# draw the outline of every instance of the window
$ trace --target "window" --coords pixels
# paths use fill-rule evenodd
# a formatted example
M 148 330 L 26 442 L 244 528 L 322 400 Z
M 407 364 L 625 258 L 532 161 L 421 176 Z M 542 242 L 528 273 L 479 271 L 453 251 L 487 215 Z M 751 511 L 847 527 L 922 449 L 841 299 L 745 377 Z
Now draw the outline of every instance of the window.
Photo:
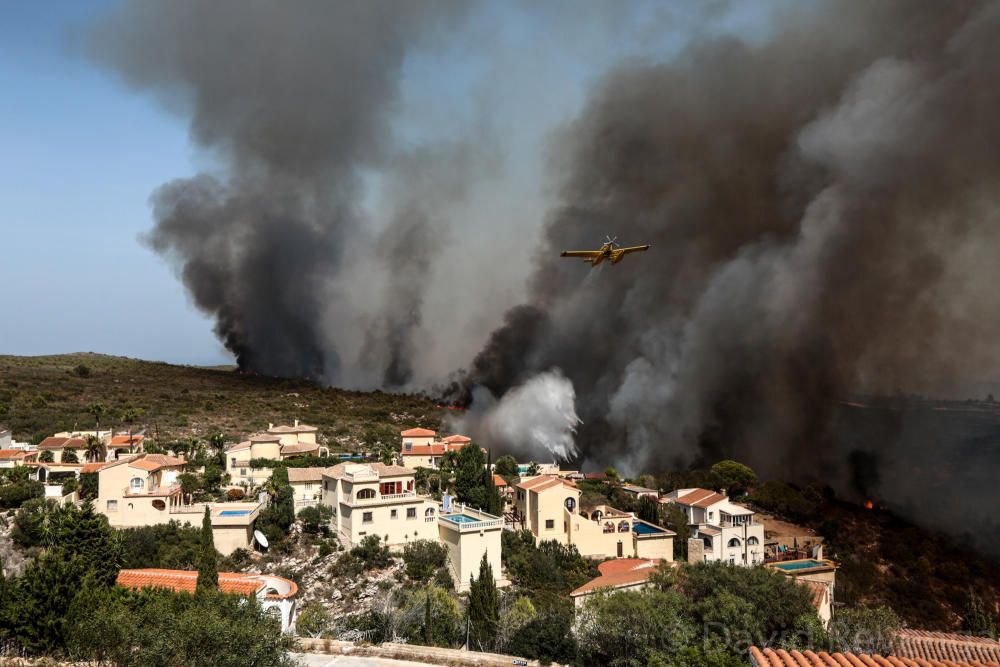
M 236 458 L 234 457 L 232 458 L 231 459 L 231 464 L 230 466 L 231 468 L 236 466 Z
M 416 512 L 416 508 L 407 508 L 407 519 L 411 519 L 416 518 L 417 514 Z
M 405 442 L 405 450 L 407 451 L 411 451 L 413 446 L 412 442 Z
M 390 513 L 391 520 L 392 519 L 397 519 L 398 517 L 398 512 L 396 509 L 392 509 Z
M 107 511 L 112 512 L 116 512 L 118 508 L 118 500 L 108 500 L 106 506 Z
M 555 520 L 549 519 L 545 521 L 545 528 L 548 530 L 554 529 L 554 521 Z
M 246 476 L 247 474 L 247 469 L 245 468 L 241 468 L 240 471 L 240 475 L 242 476 Z
M 737 538 L 733 538 L 728 541 L 728 547 L 733 548 L 737 548 L 741 546 L 741 541 Z
M 630 528 L 629 523 L 628 521 L 621 521 L 618 526 L 618 532 L 628 532 Z
M 425 517 L 433 517 L 435 512 L 434 508 L 427 508 L 425 511 Z
M 373 513 L 371 512 L 364 512 L 363 515 L 363 523 L 372 523 L 373 521 Z
M 131 489 L 134 491 L 141 491 L 144 485 L 144 479 L 137 477 L 133 477 L 130 482 Z
M 357 500 L 374 499 L 376 495 L 375 489 L 362 489 L 357 492 L 356 497 Z
M 567 510 L 572 513 L 576 507 L 576 501 L 574 497 L 569 497 L 564 500 L 564 505 Z
M 754 546 L 759 544 L 759 542 L 758 538 L 754 536 L 750 536 L 747 540 L 747 544 L 751 546 Z

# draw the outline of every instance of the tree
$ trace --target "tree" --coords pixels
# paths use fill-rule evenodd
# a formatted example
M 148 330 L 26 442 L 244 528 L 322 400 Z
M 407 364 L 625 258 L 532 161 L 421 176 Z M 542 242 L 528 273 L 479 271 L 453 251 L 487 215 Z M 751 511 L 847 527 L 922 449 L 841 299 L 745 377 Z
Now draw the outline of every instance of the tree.
M 322 534 L 326 537 L 330 532 L 329 524 L 333 514 L 332 508 L 321 504 L 314 507 L 306 507 L 299 511 L 298 517 L 302 525 L 302 531 L 307 534 L 314 535 Z
M 619 474 L 616 469 L 612 467 L 608 467 L 605 471 L 605 475 L 607 480 L 612 486 L 616 486 L 620 484 L 621 478 Z
M 470 627 L 469 649 L 489 652 L 493 647 L 498 633 L 499 625 L 499 599 L 492 569 L 484 552 L 481 562 L 478 579 L 472 577 L 470 587 L 468 608 Z
M 659 512 L 659 503 L 653 498 L 649 496 L 644 496 L 639 499 L 637 516 L 641 520 L 659 525 L 660 521 Z
M 565 664 L 577 664 L 577 644 L 572 629 L 573 612 L 570 605 L 560 603 L 548 607 L 533 620 L 524 625 L 514 636 L 508 646 L 507 651 L 512 654 L 538 660 L 543 664 L 554 662 Z
M 734 497 L 743 495 L 757 482 L 757 475 L 751 468 L 739 462 L 731 460 L 725 460 L 717 463 L 711 468 L 711 472 L 718 478 L 720 483 L 727 491 L 729 496 Z
M 201 546 L 198 565 L 198 573 L 196 589 L 199 593 L 207 590 L 214 591 L 218 589 L 217 553 L 214 545 L 210 509 L 206 506 L 201 529 Z
M 222 433 L 215 433 L 208 438 L 208 441 L 212 448 L 215 455 L 217 455 L 223 452 L 225 445 L 225 438 Z
M 364 570 L 381 569 L 388 567 L 392 561 L 389 551 L 387 546 L 382 544 L 380 538 L 376 535 L 368 535 L 362 539 L 362 541 L 350 551 L 350 555 L 361 562 Z
M 688 540 L 691 536 L 691 531 L 688 522 L 688 517 L 680 507 L 674 503 L 667 503 L 665 506 L 663 526 L 676 533 L 674 540 L 674 553 L 677 560 L 683 561 L 687 560 Z
M 487 503 L 487 495 L 484 486 L 484 468 L 486 464 L 481 448 L 473 444 L 469 444 L 458 451 L 457 458 L 455 488 L 458 501 L 484 510 Z
M 890 608 L 882 606 L 873 608 L 865 607 L 846 608 L 838 610 L 831 624 L 829 633 L 832 651 L 886 655 L 891 653 L 896 636 L 902 625 L 901 620 Z
M 39 458 L 39 462 L 50 463 L 54 462 L 54 453 L 50 450 L 45 450 L 40 453 Z
M 56 652 L 62 648 L 71 632 L 76 630 L 70 622 L 68 611 L 75 598 L 81 580 L 87 571 L 82 558 L 77 555 L 70 555 L 60 548 L 54 548 L 45 551 L 27 566 L 22 574 L 13 581 L 7 619 L 14 643 L 30 654 L 44 654 Z
M 101 418 L 107 413 L 107 409 L 105 405 L 99 402 L 90 405 L 87 409 L 90 414 L 94 416 L 95 420 L 95 436 L 100 430 Z
M 495 465 L 494 472 L 502 477 L 509 483 L 515 478 L 519 476 L 519 467 L 515 458 L 509 455 L 505 455 L 498 459 Z
M 526 476 L 531 477 L 536 476 L 540 474 L 540 466 L 536 462 L 532 461 L 528 464 L 526 472 Z
M 986 637 L 996 637 L 997 629 L 995 621 L 983 600 L 974 590 L 970 589 L 968 595 L 962 621 L 962 630 L 967 634 Z
M 400 634 L 406 637 L 409 642 L 429 646 L 454 647 L 464 638 L 465 624 L 464 619 L 453 596 L 446 589 L 433 585 L 429 585 L 409 595 L 402 606 Z
M 502 502 L 498 491 L 493 479 L 491 452 L 488 452 L 486 465 L 483 470 L 483 495 L 484 503 L 482 509 L 486 512 L 495 516 L 501 515 L 502 509 Z
M 79 463 L 79 458 L 74 448 L 70 447 L 64 449 L 62 455 L 62 463 Z
M 437 541 L 431 540 L 418 540 L 406 544 L 402 555 L 406 568 L 407 576 L 414 581 L 423 582 L 428 582 L 440 568 L 445 566 L 448 554 L 446 546 Z
M 85 457 L 88 462 L 98 462 L 104 460 L 103 447 L 99 439 L 95 435 L 89 434 L 86 437 Z
M 323 606 L 316 602 L 312 602 L 305 605 L 298 614 L 296 618 L 296 632 L 301 635 L 316 638 L 321 636 L 328 631 L 332 624 L 333 620 Z
M 129 446 L 131 452 L 133 448 L 132 439 L 134 425 L 143 413 L 143 409 L 131 406 L 127 406 L 122 413 L 122 421 L 128 424 Z

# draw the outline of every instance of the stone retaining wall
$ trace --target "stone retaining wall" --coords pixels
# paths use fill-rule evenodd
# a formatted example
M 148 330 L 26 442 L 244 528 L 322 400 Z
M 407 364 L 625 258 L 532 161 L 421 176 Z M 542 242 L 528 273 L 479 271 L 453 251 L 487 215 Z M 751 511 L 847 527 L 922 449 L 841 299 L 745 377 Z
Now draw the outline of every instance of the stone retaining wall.
M 528 660 L 514 656 L 407 644 L 385 643 L 378 645 L 366 645 L 343 641 L 319 639 L 299 638 L 300 649 L 305 652 L 335 655 L 347 655 L 366 656 L 420 662 L 451 667 L 497 667 L 515 665 L 539 665 L 538 661 Z M 560 667 L 554 663 L 552 667 Z

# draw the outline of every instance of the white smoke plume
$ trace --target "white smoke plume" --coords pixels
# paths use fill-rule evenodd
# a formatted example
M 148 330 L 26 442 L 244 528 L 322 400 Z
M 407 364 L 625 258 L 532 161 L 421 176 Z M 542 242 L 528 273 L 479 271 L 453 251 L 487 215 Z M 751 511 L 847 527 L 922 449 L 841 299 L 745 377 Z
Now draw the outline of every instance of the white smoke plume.
M 552 461 L 565 461 L 575 456 L 577 452 L 574 438 L 577 426 L 581 423 L 575 408 L 575 392 L 571 382 L 559 369 L 555 368 L 538 374 L 504 394 L 499 401 L 484 387 L 473 389 L 473 400 L 468 412 L 451 424 L 450 429 L 469 433 L 476 442 L 500 445 L 503 452 L 515 455 L 519 460 Z

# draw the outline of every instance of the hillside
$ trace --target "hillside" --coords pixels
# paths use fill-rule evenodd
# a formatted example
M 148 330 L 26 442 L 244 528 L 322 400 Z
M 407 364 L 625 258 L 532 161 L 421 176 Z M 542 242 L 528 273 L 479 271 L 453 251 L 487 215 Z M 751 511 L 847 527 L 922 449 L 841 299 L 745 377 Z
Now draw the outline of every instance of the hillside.
M 296 419 L 315 426 L 334 443 L 348 446 L 362 441 L 366 433 L 382 432 L 415 425 L 438 428 L 442 411 L 424 397 L 380 392 L 360 392 L 321 387 L 307 381 L 243 375 L 231 369 L 185 366 L 88 353 L 32 357 L 0 356 L 0 424 L 12 428 L 16 439 L 27 440 L 71 428 L 94 428 L 94 419 L 87 407 L 100 402 L 110 410 L 101 427 L 124 428 L 120 417 L 127 406 L 142 410 L 136 428 L 146 427 L 149 435 L 165 442 L 222 432 L 231 440 L 274 423 Z

